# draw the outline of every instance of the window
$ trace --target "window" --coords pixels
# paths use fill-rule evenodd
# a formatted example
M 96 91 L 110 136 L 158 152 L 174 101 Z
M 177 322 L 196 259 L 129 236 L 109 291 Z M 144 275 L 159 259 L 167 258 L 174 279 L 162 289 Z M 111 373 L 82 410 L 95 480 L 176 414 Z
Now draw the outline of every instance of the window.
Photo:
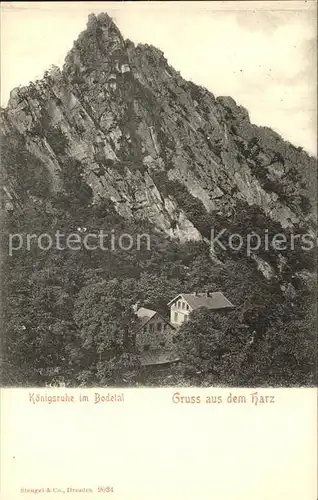
M 185 304 L 186 303 L 182 302 L 182 309 L 185 309 Z
M 162 323 L 158 322 L 160 323 L 157 323 L 157 331 L 161 331 L 162 329 L 162 325 L 163 327 Z
M 177 303 L 177 307 L 180 308 L 181 307 L 181 303 L 179 300 Z
M 150 347 L 150 345 L 149 344 L 145 344 L 143 348 L 144 351 L 149 351 Z
M 177 322 L 178 322 L 178 314 L 176 311 L 174 314 L 174 321 Z
M 151 324 L 149 326 L 149 332 L 153 332 L 154 328 L 154 326 L 155 325 Z
M 189 310 L 189 304 L 186 304 L 186 309 Z

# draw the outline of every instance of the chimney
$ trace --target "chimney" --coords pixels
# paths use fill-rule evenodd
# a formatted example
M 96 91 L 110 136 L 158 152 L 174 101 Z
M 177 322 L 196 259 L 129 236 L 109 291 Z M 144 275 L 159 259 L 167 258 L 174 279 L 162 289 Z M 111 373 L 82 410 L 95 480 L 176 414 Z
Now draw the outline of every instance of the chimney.
M 139 306 L 140 302 L 138 300 L 132 307 L 132 308 L 134 312 L 135 314 L 139 308 Z

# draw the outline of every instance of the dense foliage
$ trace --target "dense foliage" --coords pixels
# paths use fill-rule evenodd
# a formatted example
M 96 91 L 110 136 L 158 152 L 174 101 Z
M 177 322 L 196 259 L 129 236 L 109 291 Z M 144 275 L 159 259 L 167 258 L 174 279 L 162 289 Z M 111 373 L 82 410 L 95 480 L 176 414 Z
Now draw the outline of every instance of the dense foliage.
M 82 180 L 77 165 L 69 164 L 62 173 L 66 192 L 50 198 L 50 202 L 30 196 L 21 213 L 13 211 L 7 216 L 6 233 L 54 234 L 57 229 L 68 233 L 83 230 L 134 234 L 147 232 L 151 238 L 151 250 L 144 247 L 124 251 L 119 248 L 90 251 L 84 248 L 79 251 L 69 249 L 44 251 L 32 244 L 28 251 L 25 244 L 10 257 L 5 247 L 3 298 L 3 383 L 7 385 L 40 385 L 56 383 L 71 385 L 129 385 L 141 383 L 174 383 L 198 385 L 309 385 L 314 383 L 315 340 L 314 335 L 315 314 L 313 310 L 309 274 L 295 272 L 313 265 L 296 249 L 292 255 L 286 255 L 286 262 L 292 262 L 293 278 L 290 266 L 269 283 L 257 269 L 256 263 L 241 252 L 222 255 L 223 264 L 215 264 L 210 257 L 206 243 L 190 243 L 182 245 L 166 239 L 144 223 L 123 220 L 107 201 L 93 205 L 90 189 Z M 166 303 L 180 291 L 191 291 L 222 290 L 237 307 L 233 312 L 221 316 L 203 309 L 193 313 L 189 322 L 180 329 L 176 341 L 176 347 L 181 359 L 181 365 L 154 379 L 141 374 L 138 356 L 134 351 L 133 335 L 134 317 L 131 306 L 138 301 L 167 315 Z M 256 214 L 264 222 L 265 215 L 242 209 L 229 220 L 212 219 L 190 197 L 182 203 L 190 218 L 202 229 L 204 216 L 207 230 L 209 224 L 226 224 L 231 230 L 254 227 Z

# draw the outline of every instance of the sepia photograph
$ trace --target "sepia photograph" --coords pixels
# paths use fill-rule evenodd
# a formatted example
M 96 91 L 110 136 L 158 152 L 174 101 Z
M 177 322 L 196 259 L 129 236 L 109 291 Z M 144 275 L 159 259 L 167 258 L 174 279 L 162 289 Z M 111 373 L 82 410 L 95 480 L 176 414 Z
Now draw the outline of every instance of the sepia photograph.
M 260 2 L 182 2 L 182 9 L 177 2 L 1 2 L 1 313 L 1 386 L 7 388 L 101 388 L 316 387 L 317 350 L 317 206 L 316 81 L 317 69 L 316 2 L 304 1 Z

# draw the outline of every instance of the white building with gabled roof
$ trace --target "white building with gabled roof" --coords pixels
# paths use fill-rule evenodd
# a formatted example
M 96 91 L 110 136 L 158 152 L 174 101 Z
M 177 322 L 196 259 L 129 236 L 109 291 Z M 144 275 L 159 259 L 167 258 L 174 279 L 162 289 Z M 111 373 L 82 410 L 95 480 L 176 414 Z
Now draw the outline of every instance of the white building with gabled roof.
M 202 307 L 208 308 L 208 309 L 219 312 L 219 311 L 232 310 L 235 306 L 224 296 L 222 292 L 218 291 L 219 292 L 191 293 L 182 293 L 178 295 L 168 303 L 170 310 L 170 323 L 175 327 L 181 326 L 183 322 L 188 320 L 189 315 L 192 311 Z

